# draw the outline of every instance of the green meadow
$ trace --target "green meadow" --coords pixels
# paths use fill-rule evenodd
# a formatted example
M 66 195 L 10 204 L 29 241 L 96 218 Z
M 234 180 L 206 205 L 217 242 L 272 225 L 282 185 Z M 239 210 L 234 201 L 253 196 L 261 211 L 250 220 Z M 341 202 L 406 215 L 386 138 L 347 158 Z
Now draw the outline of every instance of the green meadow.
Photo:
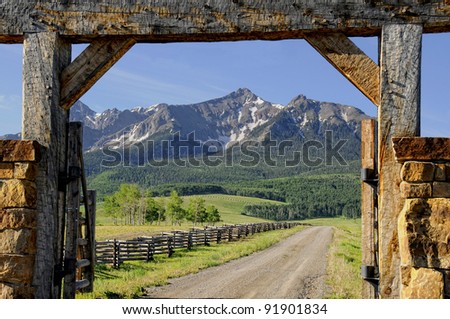
M 156 256 L 155 260 L 151 262 L 125 262 L 118 270 L 106 265 L 96 265 L 96 278 L 93 293 L 78 294 L 77 298 L 135 298 L 142 295 L 146 287 L 162 285 L 167 283 L 169 279 L 197 272 L 208 267 L 220 265 L 234 259 L 242 257 L 267 248 L 298 231 L 302 230 L 305 226 L 300 226 L 292 229 L 267 232 L 254 235 L 237 242 L 226 242 L 219 245 L 213 244 L 209 247 L 197 246 L 191 250 L 183 249 L 177 250 L 171 258 L 161 255 Z M 361 226 L 360 219 L 336 218 L 324 218 L 301 221 L 315 225 L 329 225 L 334 227 L 334 234 L 327 258 L 327 287 L 326 298 L 361 298 L 361 286 L 362 282 L 359 275 L 359 270 L 361 263 Z M 192 227 L 191 223 L 185 222 L 180 226 L 173 226 L 168 224 L 136 226 L 114 225 L 113 220 L 105 214 L 102 203 L 98 204 L 97 211 L 97 220 L 96 237 L 98 241 L 108 239 L 128 239 L 140 236 L 150 236 L 173 230 L 188 229 Z M 241 215 L 240 213 L 245 205 L 250 204 L 269 202 L 283 205 L 284 203 L 255 198 L 227 195 L 214 194 L 210 195 L 202 195 L 207 205 L 211 204 L 216 206 L 221 213 L 222 220 L 219 224 L 231 224 L 263 222 L 268 220 Z M 188 205 L 189 195 L 184 198 L 184 205 Z

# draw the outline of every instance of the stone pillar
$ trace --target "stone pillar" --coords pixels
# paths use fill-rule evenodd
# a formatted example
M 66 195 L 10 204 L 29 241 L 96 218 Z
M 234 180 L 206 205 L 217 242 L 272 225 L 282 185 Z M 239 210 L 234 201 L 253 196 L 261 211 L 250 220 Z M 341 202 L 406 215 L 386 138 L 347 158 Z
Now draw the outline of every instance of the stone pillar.
M 401 195 L 405 200 L 398 222 L 398 232 L 400 260 L 401 287 L 400 292 L 401 298 L 450 298 L 450 158 L 450 139 L 444 138 L 399 138 L 394 140 L 394 147 L 397 161 L 402 165 L 400 176 L 402 181 L 400 185 Z
M 37 194 L 36 187 L 37 165 L 40 147 L 36 142 L 28 141 L 10 141 L 0 140 L 0 298 L 34 298 L 34 290 L 32 286 L 36 249 L 36 225 L 37 215 L 36 204 Z

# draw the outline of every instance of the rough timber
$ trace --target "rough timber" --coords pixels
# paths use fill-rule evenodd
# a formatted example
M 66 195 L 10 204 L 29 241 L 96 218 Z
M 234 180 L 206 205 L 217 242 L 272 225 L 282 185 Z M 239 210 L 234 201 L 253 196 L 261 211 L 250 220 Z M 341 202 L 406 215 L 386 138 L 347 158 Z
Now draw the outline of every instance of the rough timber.
M 450 2 L 446 0 L 416 1 L 407 0 L 403 1 L 335 0 L 284 0 L 280 1 L 262 0 L 210 0 L 206 1 L 186 0 L 140 0 L 130 1 L 114 0 L 92 1 L 25 1 L 5 0 L 0 2 L 0 42 L 21 42 L 24 34 L 39 32 L 57 32 L 64 37 L 71 37 L 74 42 L 87 42 L 100 36 L 134 36 L 143 42 L 188 41 L 211 41 L 228 40 L 301 38 L 306 32 L 322 32 L 339 31 L 349 36 L 374 36 L 380 34 L 382 26 L 387 23 L 403 24 L 407 23 L 422 24 L 425 32 L 436 32 L 449 31 Z

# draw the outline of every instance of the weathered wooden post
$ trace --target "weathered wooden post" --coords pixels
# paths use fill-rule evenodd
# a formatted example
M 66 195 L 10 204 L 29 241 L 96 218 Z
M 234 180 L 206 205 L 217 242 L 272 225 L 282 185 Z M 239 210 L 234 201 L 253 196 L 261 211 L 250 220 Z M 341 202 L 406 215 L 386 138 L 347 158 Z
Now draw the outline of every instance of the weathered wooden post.
M 66 233 L 64 263 L 64 269 L 65 271 L 63 297 L 66 299 L 74 299 L 76 291 L 76 270 L 78 246 L 81 193 L 81 164 L 78 155 L 81 151 L 82 130 L 82 126 L 80 122 L 76 122 L 69 125 L 68 147 L 68 164 L 69 164 L 67 204 Z
M 378 154 L 379 176 L 379 207 L 380 263 L 379 267 L 380 273 L 380 283 L 379 290 L 381 298 L 399 298 L 400 276 L 400 263 L 397 224 L 398 216 L 404 205 L 404 200 L 401 199 L 400 190 L 401 179 L 400 174 L 401 165 L 395 161 L 392 137 L 411 137 L 420 135 L 420 77 L 421 55 L 421 42 L 423 26 L 419 24 L 385 24 L 382 29 L 381 42 L 381 103 L 378 115 Z
M 371 271 L 366 273 L 366 277 L 363 276 L 364 281 L 362 291 L 362 297 L 366 299 L 377 298 L 375 287 L 369 282 L 375 279 L 375 268 L 377 264 L 376 256 L 377 250 L 376 244 L 375 219 L 377 185 L 375 179 L 376 175 L 375 150 L 376 146 L 375 141 L 375 120 L 371 119 L 361 121 L 361 165 L 362 169 L 361 210 L 362 236 L 362 269 Z
M 64 213 L 63 200 L 65 191 L 60 191 L 60 184 L 58 180 L 60 173 L 65 173 L 66 152 L 66 136 L 68 117 L 68 112 L 60 107 L 60 75 L 62 71 L 71 61 L 71 45 L 65 41 L 55 32 L 25 33 L 24 42 L 23 87 L 23 129 L 22 133 L 23 139 L 35 140 L 43 146 L 42 159 L 39 165 L 39 173 L 37 179 L 37 209 L 38 213 L 37 228 L 37 247 L 33 282 L 36 298 L 59 298 L 60 291 L 59 287 L 54 288 L 54 278 L 55 268 L 61 259 L 62 247 L 58 247 L 57 237 L 62 231 L 62 217 Z
M 85 248 L 88 257 L 91 262 L 89 266 L 85 270 L 85 278 L 90 281 L 90 287 L 84 290 L 86 292 L 93 292 L 94 272 L 96 258 L 95 235 L 96 207 L 96 190 L 87 190 L 87 197 L 88 207 L 86 211 L 90 213 L 89 214 L 86 219 L 86 232 L 87 244 Z

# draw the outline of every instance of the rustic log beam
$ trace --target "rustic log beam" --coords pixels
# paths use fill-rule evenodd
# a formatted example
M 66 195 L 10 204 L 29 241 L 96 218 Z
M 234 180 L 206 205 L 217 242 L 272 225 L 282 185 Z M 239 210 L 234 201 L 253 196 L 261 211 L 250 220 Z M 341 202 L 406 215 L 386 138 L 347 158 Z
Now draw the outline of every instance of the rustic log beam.
M 378 107 L 380 102 L 379 85 L 379 79 L 380 73 L 378 65 L 352 42 L 348 37 L 341 33 L 317 34 L 309 34 L 305 35 L 305 39 L 328 61 L 343 75 L 353 84 L 368 98 Z
M 424 25 L 424 32 L 445 32 L 450 30 L 450 3 L 446 0 L 418 1 L 414 0 L 390 1 L 294 0 L 273 1 L 269 0 L 228 1 L 218 0 L 202 1 L 180 0 L 145 0 L 125 2 L 120 0 L 88 1 L 84 0 L 64 1 L 57 2 L 52 0 L 30 1 L 5 0 L 0 3 L 0 42 L 9 42 L 20 41 L 24 33 L 55 31 L 66 37 L 72 37 L 74 41 L 83 41 L 88 42 L 99 36 L 140 36 L 140 41 L 173 41 L 204 41 L 262 39 L 279 39 L 298 38 L 303 36 L 302 31 L 340 31 L 349 36 L 376 36 L 380 34 L 382 26 L 387 23 L 415 23 Z
M 135 44 L 135 39 L 106 40 L 104 39 L 99 39 L 93 41 L 71 64 L 64 69 L 61 78 L 61 107 L 68 109 L 84 94 Z
M 379 227 L 380 245 L 379 249 L 380 255 L 380 284 L 379 291 L 382 298 L 399 298 L 400 278 L 400 260 L 399 256 L 397 222 L 399 214 L 403 207 L 404 202 L 400 195 L 400 175 L 401 165 L 396 161 L 393 147 L 392 138 L 397 137 L 411 137 L 420 135 L 420 85 L 422 25 L 409 24 L 403 25 L 389 24 L 384 26 L 381 39 L 381 103 L 378 115 L 378 134 L 379 196 Z
M 58 289 L 53 288 L 55 267 L 61 258 L 62 247 L 59 247 L 57 238 L 61 231 L 61 222 L 63 214 L 63 204 L 64 192 L 59 192 L 59 173 L 65 173 L 66 134 L 68 118 L 68 112 L 60 107 L 60 73 L 71 61 L 71 45 L 59 37 L 57 33 L 49 32 L 25 34 L 24 49 L 23 78 L 23 116 L 22 133 L 23 139 L 35 140 L 44 146 L 37 179 L 38 198 L 37 203 L 38 216 L 37 249 L 33 285 L 35 289 L 36 298 L 59 298 Z

